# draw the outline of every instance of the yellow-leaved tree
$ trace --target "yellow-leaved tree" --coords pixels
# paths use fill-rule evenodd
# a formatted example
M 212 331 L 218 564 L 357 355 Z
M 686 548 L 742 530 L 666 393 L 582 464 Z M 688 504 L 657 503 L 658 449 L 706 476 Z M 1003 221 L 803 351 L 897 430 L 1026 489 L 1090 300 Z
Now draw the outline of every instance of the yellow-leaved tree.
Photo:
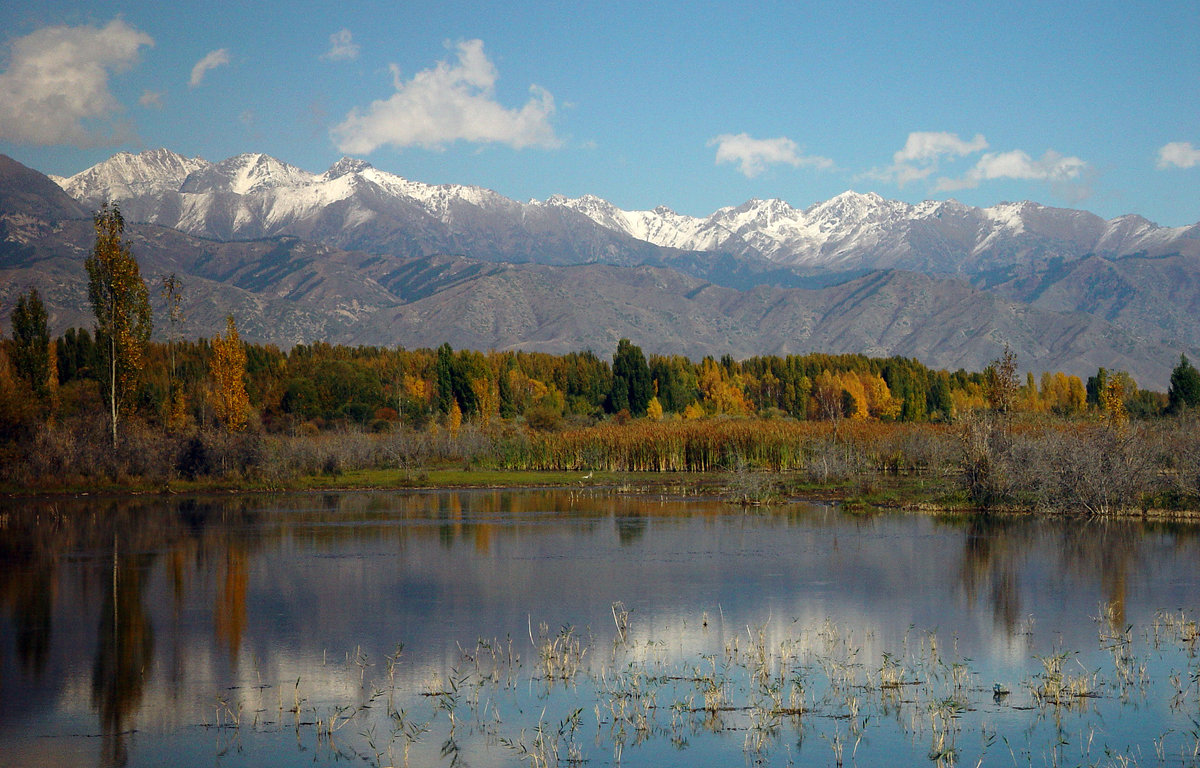
M 651 398 L 647 406 L 647 416 L 654 421 L 663 421 L 664 413 L 661 403 L 656 396 Z
M 244 429 L 248 421 L 250 409 L 249 399 L 245 384 L 247 354 L 238 334 L 234 319 L 231 314 L 227 319 L 226 333 L 223 337 L 219 334 L 212 339 L 212 355 L 209 366 L 211 382 L 209 397 L 214 416 L 228 430 L 235 431 Z

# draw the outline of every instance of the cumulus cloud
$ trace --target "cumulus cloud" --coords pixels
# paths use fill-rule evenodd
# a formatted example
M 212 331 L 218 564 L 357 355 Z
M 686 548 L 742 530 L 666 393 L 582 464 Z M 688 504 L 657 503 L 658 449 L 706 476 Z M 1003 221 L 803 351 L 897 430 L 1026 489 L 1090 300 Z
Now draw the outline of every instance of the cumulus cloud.
M 352 32 L 344 28 L 330 35 L 330 49 L 320 57 L 325 60 L 340 61 L 353 60 L 357 58 L 360 52 L 360 46 L 352 41 Z
M 933 191 L 942 192 L 976 188 L 986 181 L 1009 179 L 1044 182 L 1050 185 L 1056 193 L 1073 201 L 1082 200 L 1090 194 L 1090 182 L 1094 176 L 1094 168 L 1084 160 L 1049 150 L 1036 159 L 1022 149 L 988 153 L 989 143 L 981 133 L 968 140 L 963 139 L 953 132 L 913 132 L 908 135 L 905 146 L 893 154 L 893 164 L 881 169 L 874 169 L 862 175 L 867 178 L 896 184 L 901 187 L 910 182 L 930 180 L 946 165 L 978 155 L 973 164 L 958 177 L 940 176 L 930 183 Z
M 223 48 L 211 51 L 207 54 L 192 67 L 189 82 L 189 87 L 195 87 L 200 85 L 208 71 L 221 66 L 228 65 L 230 62 L 229 51 Z
M 1162 170 L 1170 167 L 1191 168 L 1200 165 L 1200 149 L 1195 148 L 1190 142 L 1170 142 L 1159 149 L 1157 167 Z
M 1023 150 L 1014 150 L 1006 152 L 985 153 L 965 175 L 958 179 L 940 178 L 935 187 L 936 192 L 975 188 L 983 181 L 1002 179 L 1028 180 L 1043 181 L 1058 185 L 1068 184 L 1082 180 L 1090 170 L 1090 164 L 1077 157 L 1064 156 L 1052 150 L 1045 152 L 1041 158 L 1036 160 Z
M 498 77 L 496 68 L 484 53 L 482 41 L 476 39 L 457 43 L 457 62 L 440 61 L 434 68 L 421 71 L 405 82 L 395 64 L 391 68 L 395 93 L 387 99 L 375 101 L 366 109 L 355 108 L 330 132 L 340 152 L 351 154 L 367 154 L 384 145 L 403 147 L 415 145 L 440 150 L 445 144 L 456 141 L 505 144 L 515 148 L 538 147 L 553 148 L 561 145 L 549 121 L 555 112 L 555 101 L 548 91 L 536 85 L 530 87 L 531 98 L 520 109 L 507 109 L 495 100 L 494 87 Z
M 8 68 L 0 74 L 0 139 L 29 144 L 93 146 L 122 139 L 124 128 L 111 124 L 100 126 L 123 108 L 109 90 L 109 78 L 112 73 L 126 70 L 136 62 L 141 47 L 154 45 L 152 37 L 117 19 L 100 28 L 57 26 L 44 28 L 11 42 Z
M 865 175 L 876 180 L 895 183 L 902 187 L 911 182 L 925 179 L 937 172 L 943 159 L 964 157 L 988 148 L 988 142 L 982 134 L 976 134 L 969 142 L 950 132 L 911 132 L 908 136 L 904 147 L 893 154 L 893 165 L 880 169 L 874 169 Z
M 762 173 L 770 164 L 786 164 L 795 167 L 805 166 L 825 169 L 833 167 L 833 161 L 827 158 L 802 154 L 795 142 L 785 137 L 766 139 L 756 139 L 745 133 L 738 134 L 722 134 L 709 141 L 708 146 L 717 146 L 716 163 L 736 163 L 740 172 L 748 178 L 752 178 Z

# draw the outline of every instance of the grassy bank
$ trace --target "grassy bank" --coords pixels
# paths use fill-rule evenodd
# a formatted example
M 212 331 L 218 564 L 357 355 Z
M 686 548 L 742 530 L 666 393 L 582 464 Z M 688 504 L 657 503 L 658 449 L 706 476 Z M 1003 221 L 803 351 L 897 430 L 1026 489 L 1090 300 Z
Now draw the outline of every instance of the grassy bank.
M 9 446 L 0 463 L 2 490 L 8 494 L 316 490 L 457 487 L 603 486 L 623 490 L 681 494 L 716 494 L 738 504 L 766 504 L 797 497 L 836 499 L 857 506 L 1000 509 L 1073 514 L 1141 514 L 1152 509 L 1185 512 L 1200 509 L 1200 432 L 1194 419 L 1167 419 L 1131 424 L 1044 419 L 1012 419 L 981 413 L 948 425 L 864 421 L 819 422 L 784 419 L 729 419 L 609 422 L 550 432 L 535 431 L 520 423 L 466 424 L 455 430 L 338 431 L 313 434 L 208 431 L 177 435 L 131 428 L 114 449 L 98 423 L 46 425 L 28 442 Z

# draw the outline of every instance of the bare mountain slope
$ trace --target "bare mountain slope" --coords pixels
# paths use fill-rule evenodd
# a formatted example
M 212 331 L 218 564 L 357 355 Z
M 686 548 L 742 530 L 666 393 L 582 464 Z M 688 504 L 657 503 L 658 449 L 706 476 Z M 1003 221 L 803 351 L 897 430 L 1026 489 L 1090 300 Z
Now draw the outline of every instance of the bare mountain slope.
M 1183 343 L 1167 344 L 1123 330 L 1105 317 L 1154 330 L 1152 296 L 1158 280 L 1174 280 L 1178 295 L 1162 294 L 1174 306 L 1189 308 L 1197 291 L 1193 256 L 1049 259 L 1022 278 L 1010 269 L 975 276 L 996 288 L 989 293 L 960 280 L 899 269 L 800 272 L 765 260 L 666 249 L 598 225 L 581 211 L 551 211 L 557 204 L 519 204 L 479 189 L 417 186 L 404 198 L 413 226 L 401 223 L 394 191 L 414 184 L 347 160 L 318 177 L 258 155 L 192 170 L 180 187 L 205 191 L 147 195 L 124 205 L 127 213 L 139 205 L 178 206 L 199 229 L 271 233 L 248 241 L 199 236 L 127 217 L 129 240 L 151 284 L 173 271 L 184 279 L 188 336 L 212 335 L 233 312 L 246 339 L 283 345 L 314 341 L 419 346 L 449 342 L 458 347 L 610 351 L 625 336 L 653 352 L 747 356 L 815 351 L 911 356 L 937 367 L 979 369 L 1011 343 L 1025 369 L 1091 374 L 1099 365 L 1129 370 L 1141 383 L 1162 388 L 1180 352 L 1193 349 L 1183 308 L 1177 318 Z M 36 284 L 49 303 L 55 330 L 90 324 L 82 264 L 93 239 L 89 210 L 74 203 L 42 175 L 10 161 L 0 167 L 0 191 L 11 189 L 0 215 L 9 233 L 0 245 L 0 302 Z M 390 250 L 341 249 L 328 240 L 373 231 L 349 226 L 361 220 L 412 246 Z M 776 206 L 746 208 L 781 231 L 790 227 L 787 208 Z M 861 202 L 847 197 L 825 211 L 854 220 Z M 472 257 L 437 250 L 447 240 L 484 255 Z M 227 200 L 227 206 L 200 206 L 189 194 Z M 1055 311 L 1062 302 L 1093 310 L 1091 314 Z M 1076 217 L 1079 228 L 1094 230 L 1087 215 Z M 265 204 L 275 194 L 290 207 Z M 305 228 L 306 236 L 275 233 Z M 1094 296 L 1075 287 L 1095 284 Z M 1135 234 L 1142 224 L 1123 222 Z

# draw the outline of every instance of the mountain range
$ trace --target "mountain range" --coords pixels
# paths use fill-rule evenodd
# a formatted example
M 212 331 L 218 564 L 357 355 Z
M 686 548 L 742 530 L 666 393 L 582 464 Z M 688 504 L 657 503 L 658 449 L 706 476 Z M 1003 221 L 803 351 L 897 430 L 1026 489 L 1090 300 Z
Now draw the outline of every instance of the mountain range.
M 1134 215 L 1105 220 L 1090 213 L 1023 202 L 976 208 L 951 201 L 910 204 L 852 191 L 800 210 L 780 200 L 753 200 L 697 218 L 669 210 L 625 211 L 595 196 L 519 202 L 475 186 L 422 184 L 345 157 L 320 175 L 262 154 L 245 154 L 214 163 L 164 150 L 119 154 L 70 178 L 48 177 L 0 155 L 0 301 L 35 284 L 46 298 L 55 330 L 90 323 L 82 263 L 93 238 L 89 214 L 107 200 L 119 200 L 134 253 L 148 278 L 174 272 L 185 281 L 185 335 L 212 335 L 232 312 L 245 338 L 287 346 L 308 342 L 535 349 L 557 352 L 589 348 L 606 355 L 625 336 L 649 352 L 746 356 L 820 351 L 913 356 L 934 367 L 979 369 L 1011 344 L 1024 370 L 1061 370 L 1087 376 L 1100 366 L 1129 370 L 1142 384 L 1162 389 L 1180 353 L 1193 354 L 1200 342 L 1200 225 L 1167 229 Z

